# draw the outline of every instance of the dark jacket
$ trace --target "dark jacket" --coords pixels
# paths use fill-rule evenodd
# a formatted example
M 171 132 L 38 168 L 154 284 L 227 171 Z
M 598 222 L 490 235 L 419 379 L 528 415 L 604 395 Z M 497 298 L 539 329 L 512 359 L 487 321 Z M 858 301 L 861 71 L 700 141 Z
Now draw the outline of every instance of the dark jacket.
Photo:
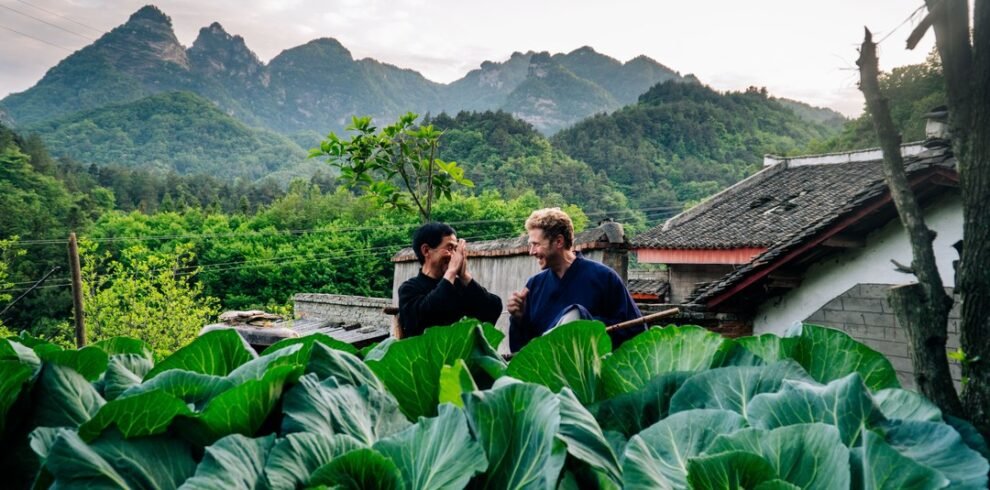
M 579 252 L 575 260 L 566 271 L 563 278 L 559 278 L 548 268 L 530 278 L 526 285 L 528 292 L 522 318 L 510 317 L 509 339 L 511 352 L 516 352 L 533 339 L 555 326 L 564 311 L 572 306 L 581 306 L 585 315 L 609 325 L 641 317 L 641 313 L 620 277 L 610 268 L 598 262 L 586 259 Z M 610 336 L 615 347 L 625 340 L 643 331 L 643 327 L 631 327 Z
M 443 278 L 435 279 L 431 278 L 420 271 L 417 276 L 406 281 L 401 285 L 398 292 L 399 310 L 399 320 L 402 326 L 403 335 L 407 337 L 421 334 L 426 328 L 440 325 L 445 326 L 456 322 L 465 316 L 494 324 L 502 312 L 502 303 L 499 297 L 490 293 L 483 287 L 473 280 L 465 286 L 458 279 L 452 284 Z

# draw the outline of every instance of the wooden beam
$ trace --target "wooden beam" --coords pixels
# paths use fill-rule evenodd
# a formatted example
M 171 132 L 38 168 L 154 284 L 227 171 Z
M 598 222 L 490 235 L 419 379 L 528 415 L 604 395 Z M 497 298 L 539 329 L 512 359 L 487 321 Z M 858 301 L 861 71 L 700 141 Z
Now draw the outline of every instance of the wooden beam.
M 865 248 L 865 239 L 848 235 L 836 235 L 829 238 L 822 243 L 822 246 L 833 248 L 840 248 L 844 249 L 861 248 Z
M 770 273 L 767 278 L 767 287 L 779 289 L 796 289 L 800 284 L 802 279 L 801 275 L 784 273 Z

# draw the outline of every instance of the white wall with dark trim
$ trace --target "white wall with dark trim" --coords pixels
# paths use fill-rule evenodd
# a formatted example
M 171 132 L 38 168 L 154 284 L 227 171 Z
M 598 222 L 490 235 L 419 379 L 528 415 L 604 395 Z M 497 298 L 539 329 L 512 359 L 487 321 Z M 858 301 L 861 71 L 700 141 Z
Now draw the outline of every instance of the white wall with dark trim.
M 898 219 L 894 219 L 882 228 L 868 235 L 864 248 L 846 250 L 810 267 L 806 272 L 799 286 L 780 297 L 770 299 L 758 307 L 753 323 L 754 334 L 771 333 L 782 334 L 789 326 L 807 319 L 831 301 L 858 284 L 906 284 L 917 280 L 914 276 L 895 271 L 891 259 L 907 265 L 912 262 L 912 254 L 907 235 Z M 958 259 L 958 254 L 952 245 L 962 239 L 963 220 L 961 199 L 958 193 L 950 192 L 945 194 L 925 209 L 926 224 L 937 233 L 934 247 L 939 270 L 945 287 L 954 287 L 954 274 L 952 262 Z

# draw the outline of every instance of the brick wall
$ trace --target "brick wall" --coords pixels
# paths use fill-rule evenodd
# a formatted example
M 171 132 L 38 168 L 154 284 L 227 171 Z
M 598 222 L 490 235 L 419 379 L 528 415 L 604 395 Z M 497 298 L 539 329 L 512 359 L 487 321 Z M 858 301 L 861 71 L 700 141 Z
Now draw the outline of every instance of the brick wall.
M 391 328 L 392 316 L 384 313 L 383 308 L 392 304 L 391 299 L 328 294 L 305 293 L 294 295 L 294 313 L 297 318 L 318 318 L 348 325 L 358 323 L 366 327 L 371 326 L 385 328 Z
M 914 388 L 912 363 L 908 350 L 908 339 L 905 331 L 898 323 L 886 298 L 888 289 L 892 286 L 885 284 L 858 284 L 834 299 L 804 320 L 806 322 L 841 329 L 857 340 L 882 353 L 890 360 L 902 385 L 906 388 Z M 958 296 L 949 317 L 947 347 L 954 350 L 959 347 L 959 335 L 958 330 L 960 314 Z M 959 364 L 951 362 L 950 367 L 954 380 L 958 383 L 961 375 Z M 947 293 L 952 294 L 951 288 L 947 288 Z

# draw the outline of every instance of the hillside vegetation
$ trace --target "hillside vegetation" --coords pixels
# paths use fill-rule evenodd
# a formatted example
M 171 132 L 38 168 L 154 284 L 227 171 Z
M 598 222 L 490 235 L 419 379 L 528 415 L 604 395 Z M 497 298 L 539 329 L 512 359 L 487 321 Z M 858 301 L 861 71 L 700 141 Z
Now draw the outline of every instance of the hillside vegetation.
M 275 174 L 284 175 L 286 183 L 292 174 L 303 175 L 301 167 L 306 157 L 305 151 L 289 139 L 269 131 L 252 128 L 223 113 L 211 102 L 189 92 L 168 92 L 150 96 L 128 103 L 79 112 L 32 128 L 58 153 L 64 153 L 79 161 L 176 171 L 181 174 L 203 174 L 241 176 L 254 180 Z M 315 162 L 308 162 L 306 166 L 315 167 Z
M 553 136 L 552 144 L 574 158 L 585 162 L 596 171 L 603 171 L 630 200 L 633 207 L 663 204 L 676 206 L 697 201 L 719 189 L 741 179 L 760 167 L 764 153 L 786 154 L 799 152 L 813 141 L 826 138 L 832 133 L 827 127 L 800 119 L 794 111 L 768 96 L 765 90 L 753 88 L 744 92 L 720 93 L 704 85 L 668 81 L 656 85 L 640 97 L 637 104 L 625 107 L 611 114 L 597 115 Z

